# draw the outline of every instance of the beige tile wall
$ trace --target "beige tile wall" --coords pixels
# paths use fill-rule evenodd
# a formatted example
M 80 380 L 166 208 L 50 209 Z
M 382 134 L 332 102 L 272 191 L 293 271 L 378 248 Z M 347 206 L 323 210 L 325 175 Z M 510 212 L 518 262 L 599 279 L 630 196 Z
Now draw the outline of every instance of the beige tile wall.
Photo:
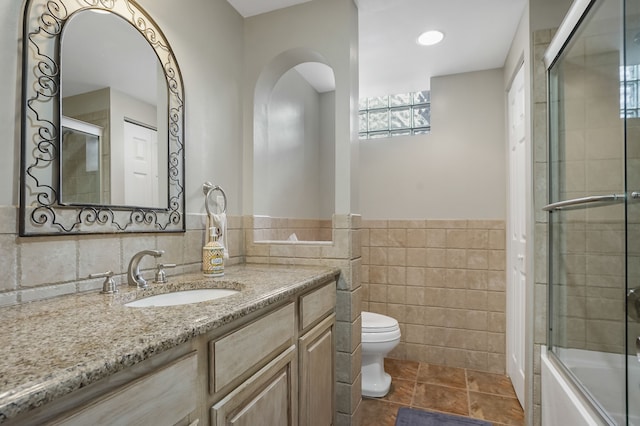
M 553 278 L 554 312 L 554 344 L 571 348 L 620 353 L 625 350 L 625 246 L 625 207 L 621 204 L 610 206 L 555 213 L 557 225 L 554 229 L 553 246 L 555 250 Z M 620 119 L 619 79 L 620 59 L 618 52 L 585 55 L 563 62 L 564 75 L 562 90 L 566 100 L 560 125 L 560 133 L 563 143 L 553 184 L 559 186 L 556 197 L 564 199 L 601 194 L 624 193 L 625 181 L 625 121 Z M 637 151 L 634 138 L 628 138 L 630 188 L 638 181 L 634 161 Z M 594 44 L 603 36 L 599 31 L 595 36 L 585 36 L 577 43 Z M 636 118 L 628 121 L 629 136 L 633 134 L 637 126 Z M 627 217 L 633 221 L 634 205 L 630 205 Z M 629 262 L 629 273 L 634 277 L 633 262 Z M 630 222 L 629 231 L 635 226 Z
M 622 204 L 554 213 L 553 291 L 554 333 L 554 345 L 572 348 L 621 353 L 624 349 L 625 248 L 625 210 Z M 553 199 L 563 200 L 601 194 L 616 194 L 624 191 L 625 167 L 624 121 L 620 119 L 619 79 L 620 69 L 620 54 L 613 51 L 595 54 L 583 49 L 583 45 L 593 45 L 601 40 L 605 31 L 615 31 L 615 25 L 592 36 L 583 33 L 574 43 L 572 51 L 579 54 L 560 63 L 563 72 L 560 90 L 564 101 L 559 124 L 560 149 L 554 155 Z
M 625 241 L 624 226 L 625 214 L 624 205 L 618 205 L 562 212 L 559 218 L 562 223 L 555 228 L 557 237 L 553 244 L 559 255 L 555 260 L 554 293 L 561 301 L 555 305 L 556 320 L 554 330 L 562 331 L 554 343 L 565 347 L 619 353 L 624 352 L 624 331 Z M 619 53 L 612 52 L 586 56 L 581 62 L 565 61 L 563 93 L 567 99 L 560 131 L 564 142 L 558 165 L 559 175 L 554 184 L 559 186 L 558 199 L 568 199 L 593 195 L 619 193 L 624 191 L 624 121 L 619 118 Z M 583 42 L 590 43 L 589 36 Z
M 626 239 L 628 284 L 630 288 L 635 288 L 640 287 L 640 203 L 631 203 L 627 205 L 627 241 Z M 627 119 L 626 149 L 627 161 L 627 185 L 628 191 L 636 191 L 640 190 L 640 118 Z M 628 321 L 627 340 L 628 343 L 629 355 L 635 354 L 635 340 L 640 334 L 640 322 L 632 321 Z
M 389 355 L 397 358 L 501 373 L 505 372 L 505 221 L 499 220 L 362 220 L 362 280 L 364 291 L 363 309 L 392 316 L 399 321 L 402 335 L 400 345 Z
M 553 344 L 565 347 L 619 353 L 624 352 L 625 242 L 625 208 L 623 204 L 554 212 L 553 246 Z M 615 25 L 591 36 L 584 34 L 579 36 L 572 47 L 572 52 L 578 53 L 558 64 L 562 67 L 561 92 L 563 96 L 563 106 L 559 111 L 558 130 L 561 146 L 554 155 L 554 173 L 552 185 L 555 201 L 602 194 L 618 194 L 624 192 L 625 168 L 624 120 L 620 119 L 619 77 L 620 71 L 620 57 L 619 52 L 591 53 L 583 48 L 601 41 L 605 31 L 615 31 Z
M 554 246 L 561 250 L 555 262 L 554 285 L 554 296 L 557 300 L 554 307 L 556 327 L 554 344 L 569 348 L 592 350 L 617 353 L 624 353 L 625 291 L 625 239 L 624 224 L 621 220 L 603 221 L 590 221 L 581 220 L 568 222 L 554 228 L 559 235 Z M 624 219 L 624 206 L 603 208 L 611 211 L 612 215 Z M 573 212 L 562 213 L 569 220 Z

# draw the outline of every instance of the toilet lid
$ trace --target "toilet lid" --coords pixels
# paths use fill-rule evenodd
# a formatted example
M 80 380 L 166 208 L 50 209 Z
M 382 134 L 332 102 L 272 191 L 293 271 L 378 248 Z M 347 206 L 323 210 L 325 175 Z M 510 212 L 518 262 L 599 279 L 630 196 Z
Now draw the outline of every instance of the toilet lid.
M 396 319 L 383 315 L 375 313 L 367 312 L 362 312 L 362 331 L 367 333 L 386 332 L 393 331 L 398 329 L 398 323 Z

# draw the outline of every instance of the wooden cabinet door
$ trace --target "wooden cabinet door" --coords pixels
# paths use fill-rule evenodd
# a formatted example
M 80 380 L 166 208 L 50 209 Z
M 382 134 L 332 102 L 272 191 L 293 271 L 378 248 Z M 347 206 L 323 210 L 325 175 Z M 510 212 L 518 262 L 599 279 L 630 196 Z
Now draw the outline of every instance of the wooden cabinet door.
M 296 350 L 295 346 L 291 346 L 254 375 L 244 382 L 211 408 L 211 422 L 213 426 L 249 426 L 262 425 L 295 426 L 294 420 L 297 413 L 295 406 L 297 401 L 295 393 L 295 358 Z
M 300 359 L 299 380 L 300 397 L 299 424 L 306 426 L 329 426 L 334 424 L 335 398 L 334 384 L 335 374 L 335 348 L 333 327 L 335 323 L 335 315 L 332 314 L 299 339 L 299 355 Z

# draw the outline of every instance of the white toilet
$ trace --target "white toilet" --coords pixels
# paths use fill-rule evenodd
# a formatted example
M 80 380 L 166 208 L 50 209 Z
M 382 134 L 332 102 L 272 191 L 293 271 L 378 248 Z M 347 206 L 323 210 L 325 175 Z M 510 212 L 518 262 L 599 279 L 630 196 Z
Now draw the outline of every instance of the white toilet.
M 375 313 L 367 312 L 362 312 L 362 396 L 371 397 L 382 397 L 386 395 L 390 389 L 391 379 L 390 375 L 384 372 L 384 357 L 399 343 L 401 334 L 397 320 L 387 316 Z

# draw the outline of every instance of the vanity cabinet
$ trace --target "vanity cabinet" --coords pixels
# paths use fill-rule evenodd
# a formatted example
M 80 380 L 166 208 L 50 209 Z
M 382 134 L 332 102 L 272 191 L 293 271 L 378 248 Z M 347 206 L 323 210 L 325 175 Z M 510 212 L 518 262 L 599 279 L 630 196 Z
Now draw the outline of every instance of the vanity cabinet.
M 335 324 L 336 282 L 330 281 L 299 294 L 293 294 L 276 304 L 255 310 L 171 349 L 164 351 L 126 369 L 58 399 L 9 422 L 10 425 L 48 424 L 69 426 L 82 425 L 160 425 L 173 426 L 206 425 L 219 426 L 228 425 L 329 426 L 334 424 L 335 400 Z
M 332 281 L 299 297 L 297 301 L 266 315 L 246 326 L 210 343 L 210 390 L 214 395 L 236 380 L 253 366 L 265 366 L 238 385 L 233 383 L 231 392 L 211 406 L 211 426 L 233 425 L 278 425 L 329 426 L 334 424 L 335 398 L 335 333 L 336 282 Z

